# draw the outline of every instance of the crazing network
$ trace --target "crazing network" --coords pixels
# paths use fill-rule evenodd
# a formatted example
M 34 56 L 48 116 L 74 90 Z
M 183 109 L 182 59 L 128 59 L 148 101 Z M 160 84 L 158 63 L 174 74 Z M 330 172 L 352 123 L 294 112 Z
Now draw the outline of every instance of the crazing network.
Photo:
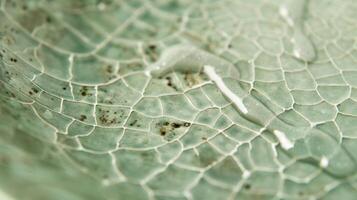
M 96 3 L 81 1 L 18 1 L 2 0 L 0 16 L 1 59 L 0 66 L 2 110 L 10 115 L 2 118 L 15 122 L 8 124 L 10 138 L 17 136 L 16 131 L 31 135 L 45 149 L 43 154 L 67 158 L 66 168 L 78 169 L 85 174 L 77 176 L 90 178 L 92 182 L 98 182 L 99 188 L 133 199 L 335 199 L 344 195 L 345 199 L 352 199 L 356 193 L 356 128 L 357 115 L 356 26 L 355 1 L 305 1 L 304 21 L 300 21 L 301 13 L 288 15 L 289 8 L 281 7 L 284 2 L 227 0 L 219 1 L 118 1 Z M 30 179 L 16 173 L 15 178 L 31 183 Z M 304 48 L 314 48 L 312 59 L 311 53 L 304 54 Z M 66 187 L 59 186 L 59 191 L 64 192 Z

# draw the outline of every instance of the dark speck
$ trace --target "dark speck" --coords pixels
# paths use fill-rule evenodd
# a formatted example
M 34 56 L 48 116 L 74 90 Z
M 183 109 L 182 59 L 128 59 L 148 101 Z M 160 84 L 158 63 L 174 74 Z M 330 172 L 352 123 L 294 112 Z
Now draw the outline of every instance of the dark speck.
M 163 126 L 160 130 L 160 134 L 161 136 L 165 136 L 166 135 L 166 131 L 164 127 Z
M 34 88 L 32 88 L 32 90 L 34 93 L 38 93 L 39 92 L 38 89 Z
M 16 97 L 14 93 L 7 91 L 6 90 L 6 94 L 14 98 Z
M 186 122 L 182 125 L 184 125 L 184 127 L 188 127 L 192 124 L 190 123 Z
M 171 87 L 172 88 L 177 91 L 178 91 L 178 89 L 172 82 L 172 81 L 171 77 L 167 77 L 165 78 L 167 81 L 167 86 Z
M 137 123 L 137 121 L 139 120 L 135 120 L 128 125 L 133 126 Z
M 251 185 L 249 184 L 245 184 L 244 187 L 244 189 L 249 190 L 251 187 Z
M 79 93 L 83 96 L 92 96 L 92 94 L 90 93 L 88 93 L 88 88 L 86 86 L 82 86 L 82 87 L 79 92 L 81 92 Z
M 150 50 L 155 50 L 156 49 L 156 45 L 152 44 L 151 44 L 148 46 Z
M 80 115 L 80 116 L 79 120 L 82 121 L 86 120 L 88 118 L 84 115 Z
M 171 124 L 173 128 L 180 128 L 181 126 L 182 125 L 177 123 L 173 123 Z
M 111 74 L 112 72 L 113 74 L 113 69 L 112 65 L 108 65 L 106 68 L 106 71 Z
M 52 20 L 48 15 L 46 18 L 46 22 L 49 23 L 53 22 L 52 21 Z

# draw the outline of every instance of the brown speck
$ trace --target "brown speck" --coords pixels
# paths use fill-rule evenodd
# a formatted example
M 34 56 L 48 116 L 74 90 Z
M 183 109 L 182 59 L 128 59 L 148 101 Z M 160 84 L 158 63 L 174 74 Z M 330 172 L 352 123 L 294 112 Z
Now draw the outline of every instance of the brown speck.
M 152 44 L 151 44 L 147 47 L 151 50 L 155 50 L 156 49 L 156 45 Z
M 167 128 L 164 127 L 160 128 L 160 134 L 161 136 L 165 136 L 166 134 L 166 129 Z
M 80 116 L 79 120 L 82 121 L 86 120 L 88 118 L 84 115 L 80 115 Z
M 182 125 L 184 125 L 184 127 L 189 127 L 191 124 L 192 123 L 186 122 Z
M 245 184 L 244 187 L 244 189 L 249 190 L 251 187 L 251 185 L 249 184 Z
M 39 92 L 37 88 L 32 88 L 32 90 L 34 93 L 38 93 Z
M 170 125 L 174 128 L 180 128 L 181 126 L 182 125 L 177 123 L 173 123 Z
M 107 124 L 108 122 L 108 118 L 107 120 L 106 115 L 102 115 L 99 117 L 99 121 L 100 120 L 102 124 Z
M 111 73 L 109 74 L 113 73 L 113 66 L 112 65 L 108 65 L 106 68 L 107 73 Z
M 94 95 L 90 92 L 88 92 L 88 87 L 86 86 L 82 86 L 80 90 L 79 91 L 82 96 L 91 96 Z
M 109 112 L 110 114 L 109 110 L 102 110 L 100 111 L 101 113 L 99 117 L 99 121 L 100 119 L 101 124 L 106 125 L 110 125 L 120 123 L 120 121 L 115 117 L 110 117 Z
M 14 93 L 7 91 L 6 90 L 6 94 L 12 97 L 13 98 L 15 98 L 16 97 Z
M 171 87 L 172 88 L 177 91 L 178 91 L 178 89 L 172 82 L 172 81 L 171 77 L 167 77 L 165 78 L 167 81 L 167 86 Z
M 158 57 L 157 50 L 156 52 L 157 46 L 154 44 L 149 44 L 145 50 L 145 54 L 148 56 L 151 61 L 156 61 Z
M 130 126 L 134 126 L 137 122 L 139 120 L 135 120 L 128 125 Z
M 47 16 L 46 18 L 46 22 L 49 23 L 53 22 L 52 21 L 51 17 Z

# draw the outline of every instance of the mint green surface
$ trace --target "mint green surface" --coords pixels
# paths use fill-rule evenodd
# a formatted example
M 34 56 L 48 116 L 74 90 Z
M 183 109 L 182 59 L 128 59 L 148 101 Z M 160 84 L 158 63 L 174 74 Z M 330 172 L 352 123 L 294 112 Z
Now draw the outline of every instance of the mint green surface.
M 329 0 L 296 2 L 279 0 L 268 1 L 262 0 L 74 0 L 0 0 L 0 200 L 244 200 L 357 200 L 357 64 L 357 0 Z M 247 109 L 247 114 L 242 113 L 202 69 L 205 65 L 212 65 L 227 87 L 240 98 Z M 298 27 L 290 25 L 279 10 L 286 5 Z M 275 131 L 281 131 L 292 144 L 293 148 L 285 148 Z M 294 54 L 296 48 L 302 53 L 300 59 Z

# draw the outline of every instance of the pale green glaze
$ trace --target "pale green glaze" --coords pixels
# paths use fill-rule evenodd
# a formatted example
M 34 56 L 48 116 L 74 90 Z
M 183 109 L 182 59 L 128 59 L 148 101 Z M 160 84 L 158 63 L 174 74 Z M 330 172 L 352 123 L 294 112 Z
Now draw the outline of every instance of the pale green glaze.
M 52 1 L 46 0 L 0 0 L 0 198 L 7 200 L 236 200 L 337 200 L 355 200 L 357 195 L 356 184 L 357 156 L 357 55 L 356 46 L 357 2 L 353 0 L 306 1 L 182 0 L 105 0 Z M 281 9 L 284 5 L 288 15 L 281 16 Z

